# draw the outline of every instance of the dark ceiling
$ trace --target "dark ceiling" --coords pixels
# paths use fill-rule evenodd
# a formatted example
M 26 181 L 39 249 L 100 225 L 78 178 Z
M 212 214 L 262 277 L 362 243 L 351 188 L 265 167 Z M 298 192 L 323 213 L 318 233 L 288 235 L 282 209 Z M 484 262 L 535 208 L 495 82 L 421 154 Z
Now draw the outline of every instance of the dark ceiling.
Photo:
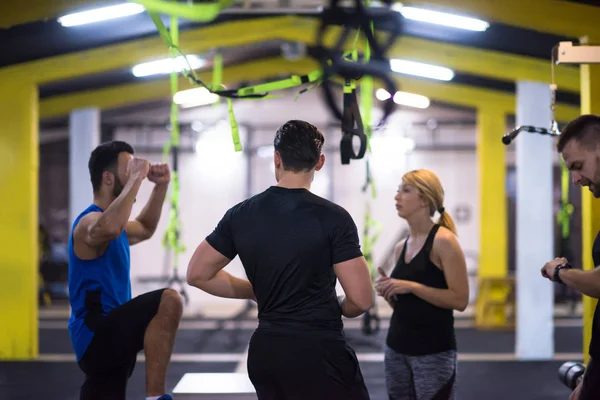
M 144 13 L 124 19 L 71 28 L 64 28 L 55 20 L 41 21 L 17 26 L 4 30 L 0 30 L 0 68 L 6 66 L 113 44 L 131 41 L 157 35 L 156 28 L 148 15 Z M 402 24 L 403 35 L 527 56 L 550 61 L 551 48 L 558 42 L 567 40 L 576 42 L 578 38 L 568 38 L 501 24 L 492 24 L 486 32 L 472 32 L 406 20 L 398 13 L 398 17 Z M 135 80 L 129 70 L 118 70 L 66 81 L 45 85 L 40 88 L 40 96 L 44 98 L 55 95 L 122 84 Z M 224 54 L 226 65 L 241 63 L 259 58 L 271 57 L 281 51 L 276 37 L 270 42 L 226 50 Z M 514 93 L 515 87 L 514 82 L 495 80 L 456 71 L 454 82 Z M 225 12 L 207 26 L 234 20 L 263 18 L 274 15 L 268 12 L 260 13 L 253 12 L 244 15 L 239 9 L 234 13 Z M 558 92 L 558 101 L 579 105 L 579 95 L 576 93 Z M 181 31 L 200 27 L 204 24 L 181 21 Z M 297 14 L 304 17 L 319 18 L 319 12 Z M 597 5 L 594 1 L 577 1 L 581 3 Z M 379 25 L 378 29 L 387 30 L 386 25 Z M 169 25 L 169 18 L 163 18 L 165 25 Z

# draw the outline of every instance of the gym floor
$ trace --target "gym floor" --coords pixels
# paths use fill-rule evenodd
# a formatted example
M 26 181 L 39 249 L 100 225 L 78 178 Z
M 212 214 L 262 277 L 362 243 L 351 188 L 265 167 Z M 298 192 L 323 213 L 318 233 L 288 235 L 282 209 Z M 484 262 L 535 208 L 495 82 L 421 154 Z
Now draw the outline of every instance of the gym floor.
M 582 361 L 582 328 L 580 318 L 558 318 L 555 325 L 555 360 L 539 362 L 523 362 L 514 360 L 515 334 L 511 331 L 478 331 L 471 326 L 470 320 L 457 318 L 456 327 L 459 350 L 458 381 L 458 400 L 465 400 L 538 400 L 566 400 L 571 392 L 558 381 L 557 370 L 562 363 L 569 360 Z M 41 317 L 40 322 L 39 360 L 34 362 L 0 362 L 0 399 L 13 400 L 76 400 L 83 377 L 75 362 L 64 317 L 47 318 Z M 205 319 L 185 319 L 181 324 L 168 374 L 167 389 L 172 390 L 186 372 L 233 372 L 245 367 L 245 351 L 250 337 L 256 325 L 256 319 L 251 316 L 235 320 Z M 372 400 L 386 400 L 382 349 L 389 320 L 383 318 L 380 332 L 375 335 L 365 335 L 360 328 L 360 320 L 345 321 L 346 333 L 349 342 L 356 351 L 371 395 Z M 145 395 L 144 361 L 142 353 L 129 385 L 128 400 L 143 400 Z

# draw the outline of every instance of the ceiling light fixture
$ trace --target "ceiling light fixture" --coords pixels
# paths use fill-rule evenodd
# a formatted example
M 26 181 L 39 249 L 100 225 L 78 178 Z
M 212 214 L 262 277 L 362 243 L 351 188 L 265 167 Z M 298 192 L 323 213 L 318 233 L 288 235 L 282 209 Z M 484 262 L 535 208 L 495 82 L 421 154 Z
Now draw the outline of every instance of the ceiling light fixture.
M 122 4 L 94 9 L 70 14 L 58 18 L 58 22 L 65 27 L 70 27 L 83 25 L 125 17 L 142 13 L 146 10 L 142 5 L 133 3 L 124 3 Z
M 179 105 L 183 108 L 189 108 L 202 106 L 212 104 L 218 102 L 220 97 L 216 94 L 209 92 L 205 87 L 199 87 L 201 88 L 196 88 L 177 92 L 173 97 L 174 103 Z
M 132 70 L 133 75 L 137 77 L 144 77 L 159 74 L 168 74 L 174 72 L 180 72 L 185 69 L 189 68 L 188 65 L 194 70 L 202 67 L 205 65 L 205 61 L 198 57 L 192 55 L 187 57 L 187 63 L 182 55 L 175 58 L 168 58 L 139 64 L 133 67 Z
M 398 59 L 390 59 L 390 68 L 395 72 L 439 80 L 448 81 L 454 78 L 454 71 L 448 68 L 417 62 Z
M 425 96 L 420 95 L 406 92 L 399 91 L 394 94 L 393 102 L 397 104 L 417 108 L 424 109 L 430 107 L 430 100 Z M 391 94 L 384 89 L 381 88 L 376 91 L 375 95 L 378 100 L 384 101 L 390 98 Z
M 396 4 L 392 7 L 408 19 L 460 29 L 475 31 L 484 31 L 488 29 L 490 25 L 488 22 L 479 19 L 453 14 L 430 10 L 420 8 L 403 6 L 398 4 Z

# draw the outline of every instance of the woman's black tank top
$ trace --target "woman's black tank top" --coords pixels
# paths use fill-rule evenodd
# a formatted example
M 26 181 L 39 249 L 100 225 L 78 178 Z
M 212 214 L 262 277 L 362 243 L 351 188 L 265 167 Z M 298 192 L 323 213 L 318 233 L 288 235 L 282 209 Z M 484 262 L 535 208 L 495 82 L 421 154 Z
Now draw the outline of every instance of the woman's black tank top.
M 453 310 L 438 307 L 412 294 L 400 294 L 395 296 L 394 309 L 391 319 L 386 342 L 390 348 L 400 353 L 413 356 L 432 354 L 449 350 L 456 350 Z M 435 224 L 431 230 L 422 248 L 409 263 L 405 263 L 406 241 L 396 266 L 390 276 L 391 278 L 418 282 L 426 286 L 442 289 L 448 289 L 444 274 L 430 259 L 430 255 L 435 235 L 439 229 L 439 225 Z

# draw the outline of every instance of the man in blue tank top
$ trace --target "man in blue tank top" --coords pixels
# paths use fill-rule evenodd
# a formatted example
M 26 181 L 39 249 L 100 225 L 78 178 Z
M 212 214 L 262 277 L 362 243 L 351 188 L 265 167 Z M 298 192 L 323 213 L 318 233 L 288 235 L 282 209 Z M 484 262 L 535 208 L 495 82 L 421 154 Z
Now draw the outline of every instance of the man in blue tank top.
M 147 160 L 133 157 L 134 149 L 128 144 L 118 140 L 99 145 L 91 154 L 88 165 L 94 194 L 94 202 L 79 214 L 73 224 L 69 241 L 69 284 L 71 316 L 68 326 L 77 361 L 86 378 L 81 388 L 80 399 L 125 400 L 128 380 L 133 371 L 138 353 L 143 350 L 146 357 L 146 387 L 147 399 L 171 400 L 165 389 L 166 373 L 182 311 L 182 302 L 178 293 L 171 289 L 160 289 L 131 299 L 130 264 L 130 246 L 150 238 L 156 229 L 170 180 L 170 172 L 167 164 L 150 164 Z M 136 219 L 129 218 L 141 184 L 146 178 L 155 185 L 147 204 Z

